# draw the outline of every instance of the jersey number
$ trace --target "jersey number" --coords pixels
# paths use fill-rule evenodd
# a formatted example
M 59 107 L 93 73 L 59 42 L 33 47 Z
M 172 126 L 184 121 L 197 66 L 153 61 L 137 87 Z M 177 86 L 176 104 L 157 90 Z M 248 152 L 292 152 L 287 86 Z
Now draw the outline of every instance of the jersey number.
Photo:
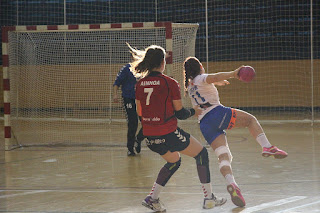
M 147 94 L 146 105 L 150 105 L 150 98 L 153 91 L 153 88 L 144 88 L 144 93 L 149 93 Z
M 198 96 L 198 98 L 200 98 L 202 102 L 205 102 L 205 98 L 202 97 L 198 91 L 196 91 L 196 95 Z M 197 100 L 197 96 L 196 98 L 195 95 L 192 95 L 192 99 L 193 97 L 195 101 L 199 106 L 199 102 Z

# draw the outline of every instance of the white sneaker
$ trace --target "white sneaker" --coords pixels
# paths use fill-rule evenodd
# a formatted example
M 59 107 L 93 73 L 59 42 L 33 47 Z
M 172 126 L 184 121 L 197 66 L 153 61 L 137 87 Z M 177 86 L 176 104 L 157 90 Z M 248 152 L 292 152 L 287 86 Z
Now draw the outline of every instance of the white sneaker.
M 162 212 L 166 211 L 165 207 L 164 206 L 160 201 L 158 197 L 158 199 L 152 199 L 152 197 L 151 196 L 147 196 L 142 202 L 142 205 L 157 212 Z
M 214 195 L 213 193 L 211 198 L 204 198 L 203 209 L 211 209 L 215 207 L 216 206 L 220 206 L 226 203 L 227 199 L 225 198 L 218 198 L 214 196 Z

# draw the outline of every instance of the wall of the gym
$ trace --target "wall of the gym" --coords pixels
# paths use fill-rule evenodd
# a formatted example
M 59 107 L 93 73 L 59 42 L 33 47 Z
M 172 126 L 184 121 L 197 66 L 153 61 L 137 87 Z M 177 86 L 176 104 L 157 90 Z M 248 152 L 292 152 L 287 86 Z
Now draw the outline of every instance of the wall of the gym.
M 274 61 L 254 61 L 220 62 L 210 62 L 208 66 L 209 67 L 209 73 L 232 70 L 241 65 L 252 65 L 256 70 L 256 78 L 251 83 L 244 83 L 234 79 L 230 79 L 230 85 L 222 87 L 218 87 L 222 104 L 235 107 L 311 107 L 311 85 L 310 60 L 299 60 L 285 61 L 278 60 Z M 313 78 L 314 86 L 313 90 L 314 94 L 314 107 L 320 107 L 320 60 L 314 60 L 314 74 Z M 107 65 L 92 65 L 97 72 L 107 70 Z M 3 109 L 3 94 L 1 91 L 0 96 L 0 108 Z M 77 71 L 78 67 L 72 65 L 67 69 Z M 69 88 L 83 86 L 77 83 L 73 85 L 68 85 Z M 99 97 L 91 99 L 96 101 L 92 105 L 99 103 Z M 0 67 L 0 75 L 2 79 L 2 66 Z M 95 76 L 90 76 L 90 77 L 94 83 Z M 74 97 L 83 95 L 81 94 L 73 94 Z M 2 92 L 2 80 L 0 82 L 0 88 Z M 117 70 L 114 70 L 114 79 L 117 72 Z M 182 88 L 183 86 L 183 82 L 179 82 Z M 204 67 L 208 67 L 205 63 L 203 63 Z M 98 75 L 95 79 L 99 79 Z M 113 91 L 105 91 L 110 93 Z M 29 97 L 33 97 L 31 93 Z M 47 92 L 43 90 L 42 92 Z

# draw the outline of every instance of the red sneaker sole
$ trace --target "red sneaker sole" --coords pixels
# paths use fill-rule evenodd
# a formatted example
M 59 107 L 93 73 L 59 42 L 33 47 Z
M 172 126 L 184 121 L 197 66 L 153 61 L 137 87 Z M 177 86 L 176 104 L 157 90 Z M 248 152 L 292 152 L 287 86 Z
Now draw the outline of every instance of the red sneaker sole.
M 275 159 L 282 159 L 287 157 L 287 155 L 273 154 L 266 153 L 262 153 L 262 156 L 265 157 L 273 156 Z
M 240 207 L 244 207 L 246 205 L 244 200 L 243 200 L 238 196 L 233 196 L 233 192 L 235 191 L 233 187 L 230 184 L 227 188 L 228 191 L 231 197 L 232 202 L 237 206 Z

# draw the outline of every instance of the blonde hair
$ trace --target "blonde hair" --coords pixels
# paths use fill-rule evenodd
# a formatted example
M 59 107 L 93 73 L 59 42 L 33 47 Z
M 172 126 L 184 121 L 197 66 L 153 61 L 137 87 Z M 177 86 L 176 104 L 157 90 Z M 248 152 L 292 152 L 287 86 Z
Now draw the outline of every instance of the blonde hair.
M 165 58 L 166 53 L 164 49 L 160 46 L 154 45 L 152 45 L 148 47 L 144 50 L 140 50 L 133 48 L 127 43 L 133 58 L 133 62 L 131 64 L 130 62 L 131 68 L 131 70 L 136 77 L 138 78 L 142 78 L 148 75 L 153 69 L 158 68 L 160 67 L 162 63 Z

